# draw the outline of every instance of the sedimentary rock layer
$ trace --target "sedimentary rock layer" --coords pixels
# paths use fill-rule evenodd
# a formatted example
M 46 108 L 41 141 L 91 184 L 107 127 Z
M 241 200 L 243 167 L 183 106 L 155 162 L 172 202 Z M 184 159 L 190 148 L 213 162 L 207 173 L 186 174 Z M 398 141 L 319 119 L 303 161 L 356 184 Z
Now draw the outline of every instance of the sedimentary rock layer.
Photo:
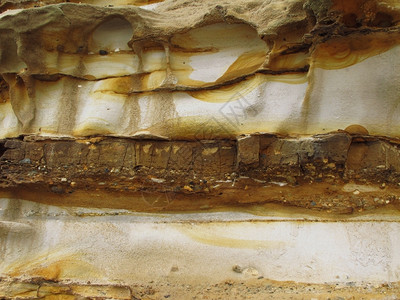
M 392 209 L 358 217 L 325 218 L 306 215 L 298 210 L 278 210 L 272 206 L 269 216 L 257 216 L 246 213 L 218 212 L 206 214 L 140 214 L 118 209 L 90 209 L 41 205 L 27 201 L 0 199 L 2 221 L 0 223 L 1 233 L 0 271 L 2 275 L 0 283 L 0 297 L 20 299 L 62 295 L 68 295 L 77 297 L 125 299 L 130 296 L 129 288 L 136 299 L 146 299 L 146 294 L 140 295 L 140 286 L 153 287 L 155 291 L 168 291 L 178 299 L 188 299 L 187 295 L 181 296 L 182 287 L 190 297 L 207 295 L 209 288 L 223 283 L 247 286 L 254 286 L 253 293 L 259 288 L 256 299 L 264 292 L 272 292 L 270 299 L 282 299 L 278 287 L 290 286 L 285 291 L 289 292 L 287 299 L 302 299 L 307 291 L 312 295 L 330 291 L 334 295 L 346 294 L 351 298 L 358 292 L 375 300 L 376 293 L 398 294 L 399 266 L 399 213 L 395 214 Z M 230 294 L 247 297 L 250 291 L 246 288 L 236 292 L 229 290 L 229 295 L 223 295 L 223 299 L 233 298 Z M 290 288 L 299 291 L 299 295 L 291 294 Z M 164 299 L 162 295 L 154 295 L 154 299 Z M 318 289 L 309 291 L 310 286 Z
M 400 175 L 400 89 L 400 2 L 396 0 L 321 0 L 190 1 L 124 0 L 69 0 L 0 0 L 0 298 L 37 299 L 101 299 L 186 299 L 201 295 L 211 298 L 243 296 L 249 300 L 255 292 L 258 299 L 272 292 L 277 299 L 285 299 L 288 293 L 300 292 L 303 298 L 342 296 L 396 296 L 400 277 L 399 235 Z
M 175 139 L 207 139 L 205 128 L 211 130 L 214 138 L 232 137 L 244 133 L 317 134 L 345 128 L 355 124 L 361 125 L 374 135 L 399 136 L 398 102 L 399 32 L 400 9 L 397 1 L 357 1 L 355 5 L 336 1 L 286 1 L 223 2 L 217 5 L 212 1 L 193 2 L 171 1 L 160 3 L 148 10 L 124 3 L 115 7 L 68 3 L 25 9 L 7 10 L 0 15 L 0 39 L 2 43 L 0 59 L 1 104 L 0 137 L 15 137 L 21 134 L 68 136 L 112 135 L 117 136 L 160 136 Z
M 212 209 L 219 207 L 231 208 L 271 202 L 339 213 L 354 213 L 387 205 L 397 205 L 400 194 L 398 187 L 400 181 L 399 148 L 396 140 L 338 132 L 329 134 L 297 139 L 268 135 L 243 136 L 231 141 L 187 141 L 137 140 L 122 138 L 97 138 L 74 140 L 52 140 L 26 136 L 24 140 L 10 139 L 1 141 L 1 175 L 0 183 L 4 196 L 55 204 L 90 207 L 113 207 L 144 211 Z M 117 198 L 109 201 L 110 196 Z
M 80 285 L 75 283 L 52 282 L 40 281 L 36 280 L 32 282 L 24 281 L 4 281 L 3 285 L 8 292 L 0 295 L 9 295 L 21 299 L 43 299 L 43 297 L 52 297 L 55 293 L 58 298 L 66 299 L 85 298 L 100 298 L 112 296 L 115 299 L 160 299 L 164 298 L 181 299 L 186 299 L 200 295 L 210 298 L 225 297 L 238 297 L 246 295 L 246 299 L 270 298 L 272 294 L 277 299 L 300 299 L 306 297 L 311 298 L 319 297 L 324 298 L 335 297 L 337 298 L 356 297 L 368 299 L 395 298 L 399 292 L 399 288 L 397 284 L 385 285 L 380 286 L 376 285 L 366 284 L 355 288 L 350 280 L 347 285 L 338 286 L 335 284 L 302 284 L 291 282 L 281 282 L 262 279 L 253 279 L 248 281 L 226 280 L 212 285 L 204 283 L 200 285 L 183 284 L 177 283 L 173 284 L 169 283 L 152 282 L 144 284 L 138 284 L 130 286 L 108 285 Z

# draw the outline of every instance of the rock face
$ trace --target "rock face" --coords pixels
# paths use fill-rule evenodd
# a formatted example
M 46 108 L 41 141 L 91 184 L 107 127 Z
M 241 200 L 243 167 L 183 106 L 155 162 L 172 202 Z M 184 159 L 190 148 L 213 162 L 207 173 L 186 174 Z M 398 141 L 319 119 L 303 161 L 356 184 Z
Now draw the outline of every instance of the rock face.
M 254 289 L 256 294 L 275 293 L 278 300 L 293 290 L 312 297 L 360 295 L 398 294 L 400 277 L 399 234 L 400 164 L 400 74 L 400 2 L 396 0 L 313 1 L 309 0 L 162 1 L 122 0 L 112 1 L 0 0 L 0 198 L 0 298 L 48 298 L 187 299 L 199 294 L 212 298 L 224 297 L 233 298 Z M 314 284 L 313 291 L 304 284 Z
M 93 135 L 133 136 L 142 134 L 172 138 L 206 138 L 205 129 L 209 128 L 217 138 L 260 132 L 287 134 L 317 134 L 345 128 L 355 124 L 363 126 L 372 134 L 399 137 L 398 101 L 399 33 L 400 8 L 398 1 L 357 1 L 352 4 L 344 4 L 340 1 L 287 1 L 232 1 L 216 4 L 212 1 L 193 2 L 181 1 L 170 1 L 140 8 L 123 1 L 111 7 L 103 7 L 103 1 L 93 1 L 88 4 L 63 3 L 28 9 L 5 10 L 0 17 L 1 42 L 0 68 L 2 95 L 0 108 L 3 116 L 0 125 L 1 137 L 15 137 L 22 134 L 58 135 L 79 137 Z M 30 7 L 33 1 L 22 1 L 14 7 Z M 10 2 L 3 2 L 2 7 L 10 7 Z

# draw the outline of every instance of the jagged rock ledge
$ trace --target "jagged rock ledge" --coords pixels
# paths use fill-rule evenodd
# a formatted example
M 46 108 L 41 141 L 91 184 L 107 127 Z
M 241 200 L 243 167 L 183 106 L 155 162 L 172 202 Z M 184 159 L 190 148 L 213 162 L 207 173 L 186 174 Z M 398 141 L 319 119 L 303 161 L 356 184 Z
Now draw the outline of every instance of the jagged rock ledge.
M 123 208 L 139 211 L 182 211 L 261 204 L 271 202 L 339 213 L 351 213 L 388 205 L 398 205 L 400 197 L 400 151 L 397 140 L 343 132 L 337 132 L 328 134 L 297 138 L 266 134 L 240 136 L 234 140 L 201 140 L 189 141 L 137 140 L 125 138 L 95 137 L 84 139 L 55 140 L 32 136 L 1 140 L 0 144 L 1 192 L 8 197 L 32 200 L 56 205 Z

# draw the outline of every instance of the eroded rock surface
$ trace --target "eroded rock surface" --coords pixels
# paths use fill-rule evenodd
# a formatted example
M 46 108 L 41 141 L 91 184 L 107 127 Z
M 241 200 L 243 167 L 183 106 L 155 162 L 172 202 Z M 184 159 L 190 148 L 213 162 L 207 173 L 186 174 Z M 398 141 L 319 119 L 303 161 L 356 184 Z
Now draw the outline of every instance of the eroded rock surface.
M 396 0 L 328 0 L 236 1 L 138 0 L 70 0 L 16 1 L 0 0 L 0 298 L 37 299 L 150 299 L 210 297 L 258 299 L 272 294 L 275 299 L 355 296 L 387 299 L 398 294 L 400 277 L 399 237 L 400 161 L 399 73 L 400 63 L 400 2 Z
M 106 135 L 130 136 L 135 135 L 162 136 L 175 139 L 204 138 L 207 133 L 200 131 L 204 124 L 210 124 L 215 138 L 232 137 L 243 133 L 318 134 L 345 128 L 354 124 L 363 125 L 372 135 L 399 136 L 397 105 L 398 99 L 399 29 L 400 9 L 397 1 L 381 1 L 363 0 L 351 5 L 340 1 L 253 1 L 203 2 L 168 1 L 139 8 L 134 5 L 147 3 L 123 1 L 112 6 L 102 6 L 102 1 L 91 1 L 81 4 L 40 2 L 39 7 L 20 9 L 31 5 L 32 1 L 22 1 L 15 4 L 16 9 L 4 10 L 0 20 L 2 48 L 0 62 L 2 104 L 1 137 L 13 137 L 24 134 L 75 136 Z

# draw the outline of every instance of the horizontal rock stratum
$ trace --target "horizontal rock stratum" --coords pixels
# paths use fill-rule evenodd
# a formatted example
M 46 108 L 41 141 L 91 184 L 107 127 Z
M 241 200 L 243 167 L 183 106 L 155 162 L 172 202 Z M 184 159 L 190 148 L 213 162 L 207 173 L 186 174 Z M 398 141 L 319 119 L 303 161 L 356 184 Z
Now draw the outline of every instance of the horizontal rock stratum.
M 262 0 L 201 1 L 189 0 L 85 0 L 15 0 L 0 0 L 0 299 L 238 299 L 341 299 L 346 298 L 397 299 L 400 292 L 400 74 L 400 2 L 396 0 Z
M 0 38 L 2 45 L 0 52 L 1 102 L 0 137 L 14 137 L 24 134 L 75 136 L 103 135 L 126 136 L 158 136 L 177 139 L 207 137 L 206 129 L 211 129 L 215 138 L 232 137 L 239 134 L 259 132 L 289 134 L 318 134 L 346 128 L 351 125 L 361 125 L 372 134 L 396 137 L 400 136 L 398 99 L 399 37 L 400 4 L 396 0 L 376 1 L 286 1 L 226 1 L 217 4 L 213 1 L 169 1 L 140 8 L 123 1 L 104 7 L 104 1 L 89 1 L 90 4 L 63 3 L 23 9 L 32 6 L 35 1 L 23 1 L 12 4 L 3 0 L 2 9 L 13 6 L 17 9 L 5 10 L 0 16 Z

